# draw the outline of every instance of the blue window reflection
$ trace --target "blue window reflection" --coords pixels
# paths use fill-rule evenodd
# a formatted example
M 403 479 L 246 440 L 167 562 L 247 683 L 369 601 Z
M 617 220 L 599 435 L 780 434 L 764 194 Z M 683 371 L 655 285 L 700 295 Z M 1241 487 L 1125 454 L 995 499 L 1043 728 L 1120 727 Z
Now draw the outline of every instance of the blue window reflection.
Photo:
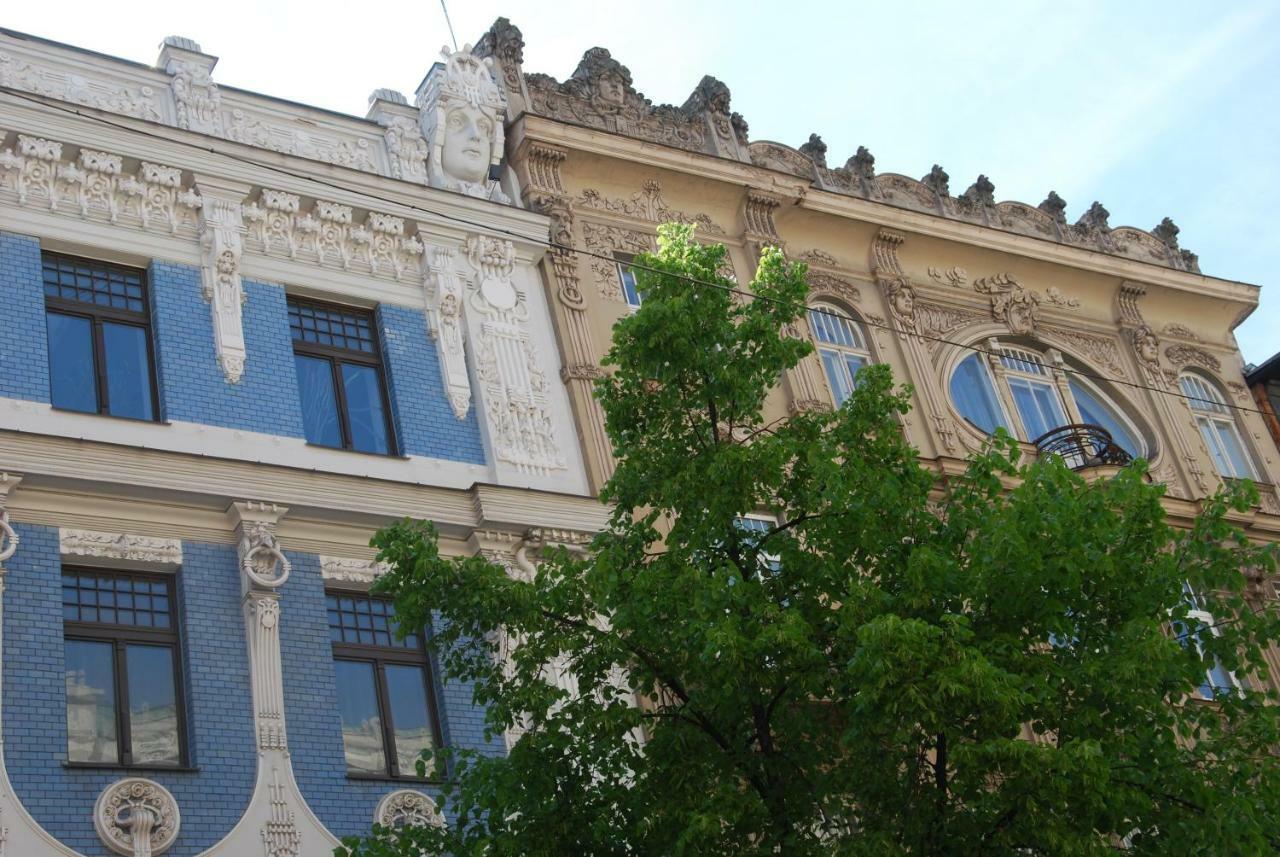
M 372 366 L 343 363 L 341 369 L 351 436 L 351 447 L 356 450 L 381 454 L 387 454 L 390 450 L 381 384 L 377 370 Z
M 329 360 L 295 353 L 295 361 L 302 407 L 305 435 L 308 442 L 326 446 L 339 447 L 343 445 L 333 378 L 332 364 Z
M 142 327 L 106 321 L 103 325 L 103 340 L 106 364 L 108 407 L 112 415 L 148 420 L 154 419 L 151 383 L 151 370 L 146 331 Z
M 49 363 L 52 403 L 55 407 L 97 414 L 99 409 L 96 386 L 92 323 L 89 318 L 49 312 L 47 316 Z

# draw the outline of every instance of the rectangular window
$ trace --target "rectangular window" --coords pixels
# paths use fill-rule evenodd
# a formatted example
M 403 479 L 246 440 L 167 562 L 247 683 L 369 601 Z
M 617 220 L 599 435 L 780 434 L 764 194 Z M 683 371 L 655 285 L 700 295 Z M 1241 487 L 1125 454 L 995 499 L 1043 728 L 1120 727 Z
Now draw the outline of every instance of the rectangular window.
M 134 268 L 46 252 L 42 256 L 52 405 L 59 408 L 145 420 L 157 420 L 157 400 L 144 272 Z
M 744 534 L 744 542 L 748 542 L 752 547 L 756 547 L 759 541 L 766 537 L 777 525 L 776 520 L 757 515 L 737 516 L 734 522 L 736 527 Z M 763 572 L 770 573 L 778 571 L 780 564 L 780 559 L 778 555 L 766 551 L 759 554 L 758 561 Z
M 638 309 L 642 302 L 642 297 L 637 287 L 635 269 L 630 265 L 634 258 L 629 254 L 615 254 L 620 287 L 626 304 L 633 310 Z
M 1186 622 L 1174 621 L 1174 631 L 1179 642 L 1184 648 L 1193 645 L 1203 660 L 1209 661 L 1204 650 L 1206 638 L 1219 635 L 1213 615 L 1204 609 L 1203 601 L 1188 584 L 1184 584 L 1184 592 L 1189 609 Z M 1237 692 L 1241 687 L 1241 683 L 1235 675 L 1225 667 L 1215 655 L 1212 664 L 1206 668 L 1205 679 L 1199 687 L 1201 698 L 1212 700 L 1222 695 Z
M 373 316 L 368 311 L 290 299 L 288 310 L 307 442 L 319 445 L 385 455 L 394 453 L 387 398 Z
M 427 660 L 420 635 L 410 634 L 398 641 L 393 605 L 388 601 L 357 593 L 329 592 L 326 597 L 347 768 L 349 775 L 384 778 L 417 778 L 416 764 L 423 750 L 439 747 L 440 740 Z M 429 779 L 436 773 L 429 764 L 426 773 Z
M 92 765 L 147 767 L 179 767 L 185 764 L 185 727 L 172 577 L 110 571 L 66 568 L 62 575 L 68 749 L 68 763 Z

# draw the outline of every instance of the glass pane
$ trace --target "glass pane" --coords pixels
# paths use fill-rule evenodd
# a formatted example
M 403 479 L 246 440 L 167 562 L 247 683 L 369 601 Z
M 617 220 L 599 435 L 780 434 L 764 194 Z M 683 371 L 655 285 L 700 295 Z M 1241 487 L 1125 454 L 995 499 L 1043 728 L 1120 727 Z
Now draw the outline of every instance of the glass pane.
M 957 409 L 966 419 L 987 433 L 993 433 L 997 427 L 1007 427 L 990 377 L 980 361 L 979 355 L 974 354 L 966 358 L 960 363 L 952 377 L 950 388 L 951 395 Z
M 112 415 L 149 420 L 154 419 L 151 391 L 151 370 L 145 329 L 137 326 L 106 322 L 103 326 L 103 338 L 105 351 L 109 410 Z
M 1069 383 L 1071 391 L 1083 421 L 1100 426 L 1108 431 L 1117 445 L 1134 456 L 1141 454 L 1142 446 L 1121 421 L 1114 408 L 1089 389 L 1085 387 L 1073 378 Z
M 852 386 L 848 378 L 840 353 L 832 350 L 822 349 L 820 354 L 832 391 L 837 406 L 841 406 L 852 393 Z
M 857 386 L 857 377 L 861 368 L 866 365 L 866 361 L 862 356 L 846 353 L 843 356 L 847 370 L 853 386 Z
M 67 708 L 68 760 L 74 762 L 94 762 L 115 764 L 119 762 L 116 727 L 116 709 L 113 646 L 109 643 L 67 640 L 65 644 L 65 673 Z
M 132 758 L 134 763 L 171 764 L 180 764 L 179 734 L 174 676 L 173 649 L 166 646 L 129 644 L 126 648 L 127 677 Z
M 634 269 L 622 263 L 618 263 L 618 269 L 620 282 L 626 303 L 632 307 L 640 307 L 642 299 L 637 288 Z
M 1056 391 L 1046 385 L 1036 383 L 1020 378 L 1009 378 L 1009 385 L 1028 437 L 1024 440 L 1030 441 L 1065 423 L 1058 403 Z
M 1220 420 L 1214 420 L 1213 424 L 1221 441 L 1223 451 L 1232 471 L 1224 474 L 1243 479 L 1253 479 L 1253 472 L 1246 456 L 1240 439 L 1232 423 Z
M 342 363 L 341 367 L 353 448 L 360 451 L 387 454 L 390 450 L 379 373 L 374 367 Z
M 428 705 L 424 671 L 421 667 L 405 665 L 386 665 L 385 672 L 399 774 L 409 776 L 416 775 L 416 763 L 422 751 L 434 747 L 434 738 Z M 427 773 L 432 773 L 429 765 Z
M 1220 435 L 1215 428 L 1212 420 L 1203 416 L 1197 416 L 1197 422 L 1203 439 L 1213 460 L 1216 472 L 1223 476 L 1232 476 L 1231 466 L 1221 445 Z
M 95 380 L 92 325 L 89 319 L 49 312 L 47 318 L 50 382 L 52 404 L 56 407 L 93 413 L 99 411 Z
M 335 660 L 335 667 L 340 711 L 347 768 L 349 772 L 380 774 L 387 773 L 383 742 L 381 719 L 379 714 L 373 666 L 370 662 Z
M 305 355 L 294 354 L 304 421 L 305 438 L 308 442 L 320 445 L 341 448 L 342 440 L 338 418 L 333 375 L 330 361 Z

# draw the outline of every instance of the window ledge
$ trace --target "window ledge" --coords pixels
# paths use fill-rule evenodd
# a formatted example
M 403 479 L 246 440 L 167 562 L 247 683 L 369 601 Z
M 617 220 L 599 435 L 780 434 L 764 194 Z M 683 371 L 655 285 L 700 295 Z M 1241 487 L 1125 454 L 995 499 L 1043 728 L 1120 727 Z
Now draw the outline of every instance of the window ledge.
M 332 451 L 342 453 L 371 457 L 379 459 L 401 460 L 405 461 L 409 461 L 409 456 L 399 453 L 378 453 L 340 447 L 335 447 L 306 441 L 305 445 L 310 448 Z
M 440 786 L 446 781 L 442 778 L 423 778 L 403 776 L 393 776 L 386 774 L 368 774 L 346 773 L 346 779 L 354 781 L 400 783 L 406 783 L 424 786 Z
M 196 766 L 146 765 L 128 765 L 105 763 L 95 763 L 62 761 L 61 765 L 64 769 L 84 771 L 123 771 L 136 772 L 193 774 L 200 773 L 201 769 Z
M 50 404 L 50 409 L 57 413 L 74 414 L 90 417 L 99 417 L 128 422 L 152 425 L 171 425 L 170 421 L 163 419 L 146 419 L 114 414 L 106 413 L 83 411 L 70 408 L 65 408 Z

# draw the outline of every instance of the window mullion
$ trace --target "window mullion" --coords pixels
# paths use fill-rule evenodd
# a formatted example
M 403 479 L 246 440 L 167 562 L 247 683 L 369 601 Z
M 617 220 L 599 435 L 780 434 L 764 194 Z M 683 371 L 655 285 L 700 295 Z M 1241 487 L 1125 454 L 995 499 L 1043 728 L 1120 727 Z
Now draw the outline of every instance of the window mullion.
M 127 664 L 127 641 L 118 638 L 114 643 L 115 653 L 117 709 L 117 728 L 120 747 L 120 763 L 127 766 L 133 764 L 131 737 L 131 726 L 129 716 L 129 706 Z
M 992 337 L 988 342 L 988 348 L 990 352 L 987 356 L 990 368 L 995 379 L 997 393 L 1005 407 L 1006 413 L 1017 436 L 1022 439 L 1030 440 L 1015 399 L 1014 399 L 1006 370 L 999 356 L 999 343 Z
M 342 361 L 333 357 L 329 358 L 332 380 L 335 392 L 335 404 L 338 414 L 340 432 L 342 439 L 343 449 L 354 449 L 354 441 L 349 419 L 348 407 L 341 369 Z
M 390 776 L 397 777 L 402 775 L 399 769 L 395 740 L 394 725 L 384 664 L 380 659 L 375 662 L 375 685 L 382 716 L 382 726 L 384 750 Z
M 98 414 L 110 414 L 110 410 L 105 342 L 104 324 L 101 317 L 94 315 L 91 319 L 91 327 L 93 339 L 94 359 L 94 381 L 98 397 Z

